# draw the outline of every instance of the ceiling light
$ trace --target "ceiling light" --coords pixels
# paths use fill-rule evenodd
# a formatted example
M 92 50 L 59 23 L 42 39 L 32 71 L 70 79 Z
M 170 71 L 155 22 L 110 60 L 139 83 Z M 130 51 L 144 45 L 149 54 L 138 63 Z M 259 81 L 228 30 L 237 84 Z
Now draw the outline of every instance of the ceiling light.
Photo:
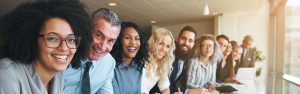
M 207 2 L 206 2 L 203 13 L 203 15 L 209 15 L 209 10 Z
M 153 24 L 157 22 L 153 20 L 154 21 L 151 21 L 149 22 Z
M 110 6 L 116 6 L 118 4 L 116 3 L 112 2 L 107 4 Z

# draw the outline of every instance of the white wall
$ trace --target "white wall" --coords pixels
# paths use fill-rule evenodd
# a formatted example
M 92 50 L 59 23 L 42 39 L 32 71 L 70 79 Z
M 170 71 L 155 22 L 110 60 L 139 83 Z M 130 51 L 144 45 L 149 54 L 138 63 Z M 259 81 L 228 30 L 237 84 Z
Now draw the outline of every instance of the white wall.
M 214 32 L 214 21 L 213 19 L 211 20 L 202 21 L 196 22 L 192 22 L 186 23 L 176 24 L 160 25 L 154 25 L 152 26 L 152 30 L 154 30 L 159 27 L 163 27 L 168 29 L 172 31 L 174 37 L 177 38 L 181 29 L 182 29 L 186 26 L 190 26 L 194 28 L 196 30 L 198 38 L 201 34 L 213 34 Z
M 223 34 L 227 35 L 230 39 L 230 40 L 234 40 L 241 44 L 244 36 L 246 35 L 250 35 L 254 38 L 254 42 L 253 46 L 258 48 L 258 49 L 263 51 L 263 53 L 267 58 L 268 50 L 268 41 L 269 17 L 269 6 L 267 2 L 268 1 L 265 1 L 262 6 L 256 13 L 223 13 L 223 15 L 222 16 L 218 16 L 217 21 L 216 20 L 218 27 L 217 34 Z M 263 74 L 257 79 L 265 83 L 266 81 L 267 69 L 267 59 L 261 63 L 263 63 Z

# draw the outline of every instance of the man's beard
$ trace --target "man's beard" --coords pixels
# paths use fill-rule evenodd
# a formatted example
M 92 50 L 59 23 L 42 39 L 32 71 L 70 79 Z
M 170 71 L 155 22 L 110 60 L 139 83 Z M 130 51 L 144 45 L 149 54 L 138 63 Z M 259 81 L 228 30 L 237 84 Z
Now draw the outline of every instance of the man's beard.
M 184 60 L 188 60 L 190 58 L 191 54 L 192 54 L 190 49 L 187 51 L 185 51 L 181 49 L 178 47 L 175 49 L 175 57 L 178 59 Z

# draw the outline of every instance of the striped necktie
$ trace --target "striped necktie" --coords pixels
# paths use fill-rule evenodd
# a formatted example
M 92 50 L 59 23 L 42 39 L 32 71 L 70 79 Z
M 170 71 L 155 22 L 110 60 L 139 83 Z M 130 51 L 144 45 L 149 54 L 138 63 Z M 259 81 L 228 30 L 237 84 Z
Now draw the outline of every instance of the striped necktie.
M 89 61 L 86 63 L 86 67 L 82 77 L 82 90 L 83 94 L 91 94 L 90 84 L 89 71 L 90 67 L 92 64 L 93 63 Z

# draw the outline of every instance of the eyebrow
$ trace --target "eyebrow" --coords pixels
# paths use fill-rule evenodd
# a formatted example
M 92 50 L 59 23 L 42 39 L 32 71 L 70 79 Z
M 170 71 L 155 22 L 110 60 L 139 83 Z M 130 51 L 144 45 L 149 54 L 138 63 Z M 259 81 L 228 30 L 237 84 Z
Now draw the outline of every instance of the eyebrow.
M 100 34 L 106 38 L 106 36 L 100 31 L 102 30 L 97 30 L 99 29 L 93 31 L 96 32 L 94 33 Z
M 102 35 L 103 37 L 108 39 L 109 40 L 117 40 L 117 38 L 109 38 L 106 36 L 104 36 L 106 35 L 102 33 L 101 30 L 97 30 L 99 29 L 93 31 L 95 32 Z
M 50 32 L 45 34 L 53 34 L 61 36 L 60 34 L 54 32 Z M 74 34 L 69 34 L 66 36 L 74 36 Z
M 101 30 L 95 29 L 97 30 L 92 30 L 97 33 L 101 33 L 102 35 Z

